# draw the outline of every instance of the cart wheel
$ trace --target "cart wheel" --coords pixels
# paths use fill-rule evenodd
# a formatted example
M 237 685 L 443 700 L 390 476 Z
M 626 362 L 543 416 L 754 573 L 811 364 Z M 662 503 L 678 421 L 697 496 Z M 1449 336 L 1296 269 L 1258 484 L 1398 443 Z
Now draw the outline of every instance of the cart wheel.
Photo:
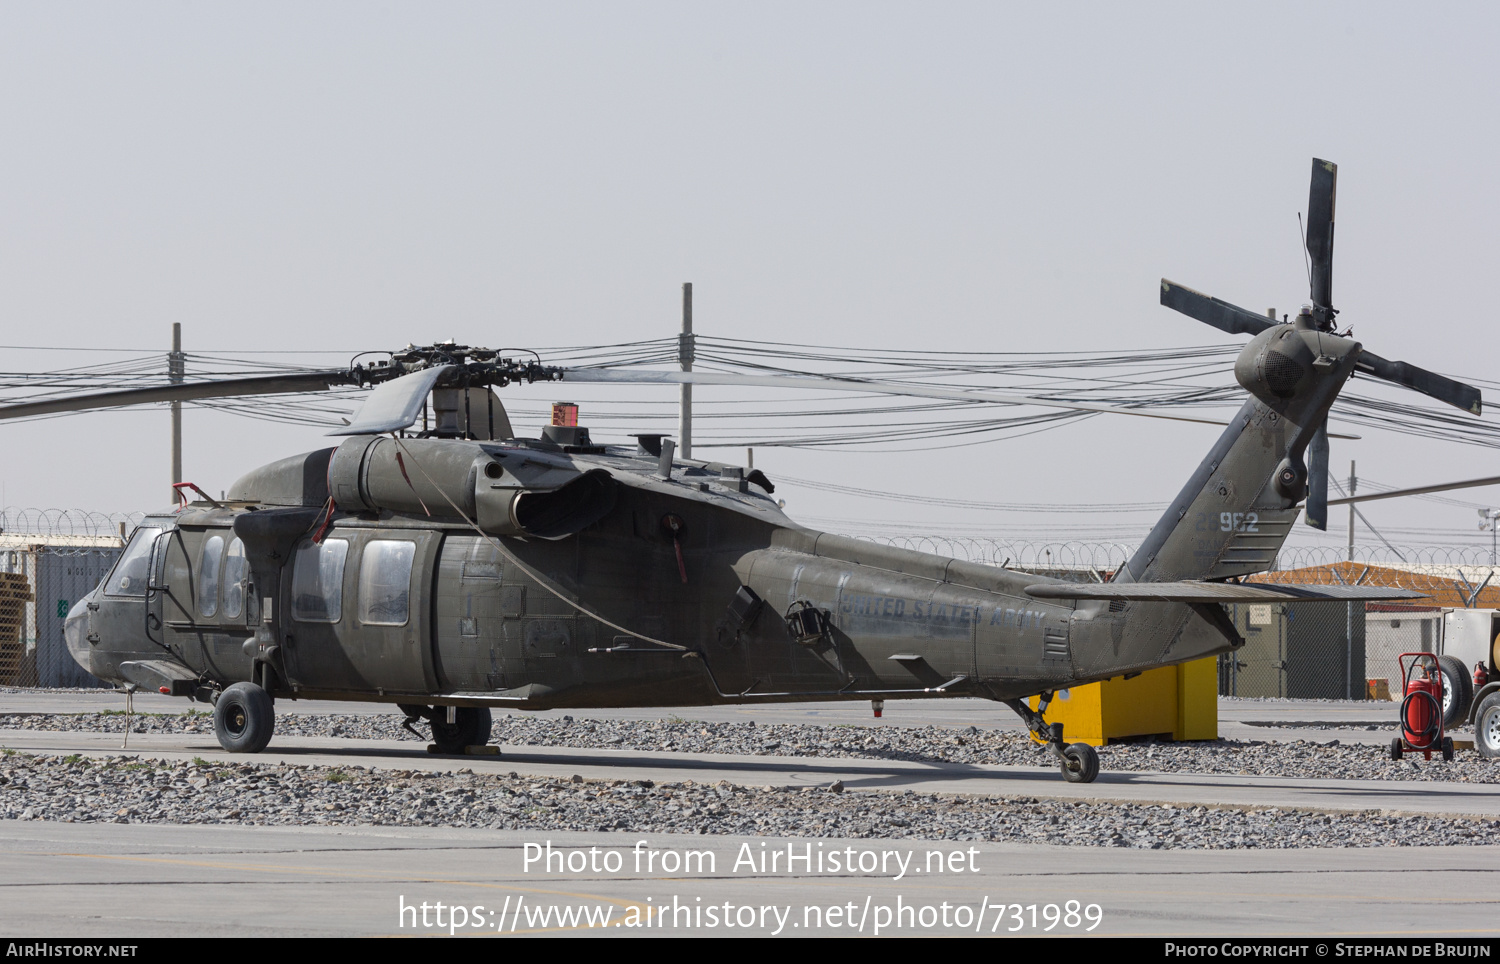
M 1390 756 L 1393 761 L 1398 761 L 1402 759 L 1403 753 L 1403 743 L 1402 738 L 1397 737 L 1392 740 L 1390 748 Z
M 1455 757 L 1454 743 L 1451 737 L 1444 737 L 1441 745 L 1442 759 L 1446 762 L 1452 762 Z

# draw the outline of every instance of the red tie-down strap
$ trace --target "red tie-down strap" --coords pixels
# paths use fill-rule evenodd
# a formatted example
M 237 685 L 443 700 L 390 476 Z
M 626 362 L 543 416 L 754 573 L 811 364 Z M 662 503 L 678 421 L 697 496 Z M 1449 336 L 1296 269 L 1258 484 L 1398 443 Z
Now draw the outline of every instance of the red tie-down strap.
M 683 520 L 675 514 L 666 514 L 661 521 L 662 527 L 670 533 L 673 541 L 681 582 L 686 584 L 688 580 L 680 539 L 684 526 Z

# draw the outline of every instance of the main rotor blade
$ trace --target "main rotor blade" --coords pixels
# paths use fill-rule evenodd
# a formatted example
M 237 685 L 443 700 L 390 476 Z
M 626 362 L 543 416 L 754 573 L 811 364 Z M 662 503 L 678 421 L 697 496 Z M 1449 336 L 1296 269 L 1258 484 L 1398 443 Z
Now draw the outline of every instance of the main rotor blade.
M 707 372 L 669 372 L 620 369 L 569 369 L 564 372 L 563 381 L 604 383 L 720 385 L 861 392 L 892 395 L 1045 407 L 1079 411 L 1132 415 L 1223 426 L 1230 423 L 1226 420 L 1168 414 L 1146 410 L 981 391 L 969 391 L 914 385 L 891 381 L 795 376 L 734 374 Z
M 1162 278 L 1161 283 L 1161 304 L 1228 333 L 1256 335 L 1277 323 L 1273 318 L 1251 312 Z
M 1500 484 L 1500 476 L 1417 487 L 1343 498 L 1330 502 L 1329 506 L 1334 506 L 1407 496 L 1412 496 L 1465 488 L 1481 487 Z
M 1331 271 L 1333 251 L 1336 192 L 1337 166 L 1331 162 L 1315 158 L 1312 163 L 1309 200 L 1306 244 L 1311 264 L 1311 300 L 1315 306 L 1331 307 Z
M 1309 526 L 1326 532 L 1328 517 L 1328 477 L 1329 447 L 1326 417 L 1316 431 L 1308 448 L 1308 493 L 1306 499 L 1304 519 Z
M 1482 413 L 1482 397 L 1479 389 L 1401 361 L 1392 361 L 1365 350 L 1356 361 L 1356 370 L 1417 391 L 1476 415 Z
M 165 401 L 181 401 L 261 395 L 297 393 L 325 390 L 331 387 L 357 383 L 347 370 L 338 370 L 183 383 L 143 388 L 83 394 L 0 406 L 0 420 L 121 407 Z

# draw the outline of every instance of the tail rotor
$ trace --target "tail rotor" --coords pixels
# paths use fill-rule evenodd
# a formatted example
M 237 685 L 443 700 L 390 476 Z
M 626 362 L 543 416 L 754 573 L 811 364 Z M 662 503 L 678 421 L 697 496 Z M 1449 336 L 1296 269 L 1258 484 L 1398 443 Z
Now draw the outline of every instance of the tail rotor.
M 1332 268 L 1336 199 L 1337 165 L 1316 157 L 1312 163 L 1305 242 L 1309 270 L 1310 304 L 1291 324 L 1309 332 L 1333 333 L 1338 310 L 1332 305 Z M 1402 361 L 1391 361 L 1361 348 L 1354 365 L 1354 372 L 1386 381 L 1421 393 L 1477 416 L 1483 409 L 1479 389 Z M 1278 325 L 1275 320 L 1163 279 L 1161 285 L 1161 304 L 1229 334 L 1258 335 Z M 1326 530 L 1328 519 L 1328 427 L 1326 415 L 1307 442 L 1307 484 L 1305 522 L 1316 529 Z M 1332 369 L 1333 360 L 1321 355 L 1312 362 L 1313 368 Z

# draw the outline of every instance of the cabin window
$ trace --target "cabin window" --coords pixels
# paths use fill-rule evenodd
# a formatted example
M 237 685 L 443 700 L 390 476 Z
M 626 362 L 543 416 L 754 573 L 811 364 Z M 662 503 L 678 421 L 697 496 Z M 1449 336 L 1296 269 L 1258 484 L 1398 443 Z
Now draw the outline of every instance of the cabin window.
M 218 534 L 206 539 L 200 552 L 198 569 L 199 575 L 197 598 L 197 606 L 199 615 L 206 618 L 215 616 L 218 610 L 218 599 L 220 568 L 223 559 L 224 539 Z
M 136 529 L 132 538 L 108 579 L 106 594 L 120 596 L 144 596 L 146 591 L 153 548 L 156 539 L 162 532 L 161 528 L 143 528 Z
M 319 545 L 307 541 L 298 550 L 295 558 L 292 590 L 294 618 L 300 621 L 336 623 L 340 620 L 344 569 L 348 550 L 348 540 L 328 539 Z
M 224 590 L 224 609 L 223 614 L 226 619 L 238 619 L 243 615 L 249 571 L 243 543 L 238 537 L 230 543 L 225 559 L 223 574 Z
M 373 540 L 364 547 L 360 575 L 360 618 L 363 623 L 374 625 L 401 626 L 408 622 L 410 595 L 409 590 L 416 544 L 411 542 L 391 540 Z

